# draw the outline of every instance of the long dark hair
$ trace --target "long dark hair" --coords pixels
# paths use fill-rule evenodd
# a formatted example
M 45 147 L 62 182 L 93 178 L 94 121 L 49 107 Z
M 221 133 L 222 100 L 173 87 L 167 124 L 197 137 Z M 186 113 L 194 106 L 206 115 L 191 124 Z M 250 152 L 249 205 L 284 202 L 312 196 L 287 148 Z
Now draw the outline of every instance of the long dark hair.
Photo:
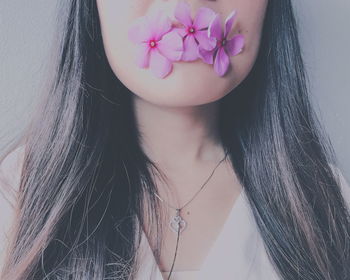
M 152 193 L 156 188 L 152 178 L 157 167 L 142 151 L 132 109 L 131 92 L 116 78 L 109 65 L 104 51 L 96 4 L 96 0 L 60 0 L 62 6 L 59 15 L 62 27 L 57 34 L 62 36 L 54 79 L 25 136 L 25 152 L 13 238 L 3 274 L 5 280 L 36 279 L 128 279 L 136 266 L 135 255 L 140 239 L 134 238 L 141 230 L 135 217 L 143 224 L 142 211 L 146 199 L 152 214 L 151 221 L 158 232 L 159 206 Z M 245 190 L 269 258 L 282 279 L 344 280 L 350 278 L 350 231 L 349 212 L 342 196 L 339 182 L 331 166 L 336 164 L 336 159 L 330 142 L 310 105 L 307 82 L 297 34 L 297 27 L 290 0 L 269 0 L 264 23 L 261 43 L 256 63 L 247 78 L 236 88 L 222 99 L 219 122 L 221 137 L 230 159 Z

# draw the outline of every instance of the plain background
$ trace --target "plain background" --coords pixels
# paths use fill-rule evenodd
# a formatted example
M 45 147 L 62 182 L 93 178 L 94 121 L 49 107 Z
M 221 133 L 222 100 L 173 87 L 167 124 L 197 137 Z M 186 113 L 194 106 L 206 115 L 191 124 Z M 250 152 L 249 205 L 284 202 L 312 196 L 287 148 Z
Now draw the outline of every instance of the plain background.
M 349 183 L 350 177 L 350 112 L 349 108 L 350 102 L 349 68 L 350 64 L 350 43 L 349 28 L 350 0 L 292 0 L 295 5 L 300 34 L 304 57 L 311 84 L 312 101 L 321 120 L 325 125 L 335 148 L 340 165 L 339 166 Z M 37 95 L 42 88 L 42 84 L 46 71 L 46 61 L 50 59 L 49 50 L 54 38 L 53 37 L 55 9 L 58 0 L 0 0 L 0 7 L 0 152 L 8 141 L 24 128 L 28 120 L 34 104 L 38 101 Z

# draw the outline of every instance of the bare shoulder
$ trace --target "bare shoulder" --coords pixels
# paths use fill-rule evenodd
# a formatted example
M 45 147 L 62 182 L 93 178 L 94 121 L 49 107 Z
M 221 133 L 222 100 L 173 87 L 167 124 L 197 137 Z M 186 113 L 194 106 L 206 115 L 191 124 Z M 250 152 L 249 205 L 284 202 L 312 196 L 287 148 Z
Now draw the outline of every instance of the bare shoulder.
M 24 155 L 25 149 L 25 145 L 23 145 L 18 147 L 8 154 L 0 164 L 0 192 L 2 195 L 2 199 L 6 198 L 13 202 L 13 196 L 16 195 L 19 186 L 21 173 L 23 165 Z
M 24 157 L 25 145 L 23 145 L 18 147 L 7 155 L 0 164 L 0 232 L 0 268 L 2 267 L 4 255 L 7 248 L 8 243 L 9 239 L 9 232 L 13 222 L 17 200 L 18 188 L 19 186 Z
M 330 166 L 339 182 L 342 194 L 343 194 L 345 201 L 346 201 L 349 208 L 350 210 L 350 188 L 349 183 L 348 183 L 339 167 L 336 166 L 332 164 L 330 164 Z

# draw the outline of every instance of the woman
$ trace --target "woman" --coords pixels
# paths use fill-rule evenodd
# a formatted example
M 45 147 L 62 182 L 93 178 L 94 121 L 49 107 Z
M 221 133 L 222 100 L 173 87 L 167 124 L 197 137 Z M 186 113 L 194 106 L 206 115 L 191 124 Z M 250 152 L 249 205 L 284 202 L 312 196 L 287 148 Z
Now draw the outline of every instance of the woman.
M 344 179 L 339 180 L 334 153 L 310 104 L 295 21 L 290 0 L 250 0 L 186 1 L 144 0 L 62 0 L 59 17 L 62 28 L 56 33 L 62 38 L 54 80 L 28 130 L 18 143 L 19 147 L 8 158 L 14 159 L 12 166 L 9 159 L 3 161 L 3 168 L 8 184 L 2 183 L 4 195 L 17 190 L 17 195 L 13 201 L 13 218 L 8 223 L 9 244 L 3 263 L 2 279 L 178 279 L 313 279 L 342 280 L 350 278 L 350 226 L 348 204 L 350 197 Z M 201 8 L 211 9 L 213 13 L 206 30 L 209 39 L 217 25 L 236 16 L 229 38 L 239 33 L 244 39 L 233 57 L 221 53 L 222 59 L 208 63 L 206 50 L 199 40 L 182 35 L 181 25 L 191 24 Z M 148 58 L 134 42 L 143 26 L 133 24 L 159 9 L 174 24 L 169 45 L 173 61 L 154 52 Z M 11 196 L 7 195 L 3 205 L 11 205 Z M 151 274 L 150 264 L 156 265 L 156 274 Z M 151 28 L 160 28 L 156 23 Z

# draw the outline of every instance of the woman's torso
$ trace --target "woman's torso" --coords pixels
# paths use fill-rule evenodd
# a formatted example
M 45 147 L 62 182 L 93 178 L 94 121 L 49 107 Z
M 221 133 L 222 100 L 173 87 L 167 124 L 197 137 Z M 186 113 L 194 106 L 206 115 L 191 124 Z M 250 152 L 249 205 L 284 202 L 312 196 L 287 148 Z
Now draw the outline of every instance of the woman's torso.
M 235 202 L 219 235 L 210 249 L 199 270 L 192 270 L 184 271 L 176 270 L 171 275 L 171 280 L 193 280 L 198 279 L 202 280 L 217 279 L 223 280 L 228 279 L 251 280 L 260 280 L 262 279 L 275 280 L 279 279 L 276 273 L 268 259 L 262 240 L 260 236 L 251 211 L 248 204 L 245 193 L 243 190 Z M 156 262 L 149 243 L 144 231 L 141 241 L 141 249 L 138 255 L 140 262 L 140 269 L 137 273 L 134 279 L 139 280 L 159 280 L 168 279 L 169 272 L 162 272 Z

